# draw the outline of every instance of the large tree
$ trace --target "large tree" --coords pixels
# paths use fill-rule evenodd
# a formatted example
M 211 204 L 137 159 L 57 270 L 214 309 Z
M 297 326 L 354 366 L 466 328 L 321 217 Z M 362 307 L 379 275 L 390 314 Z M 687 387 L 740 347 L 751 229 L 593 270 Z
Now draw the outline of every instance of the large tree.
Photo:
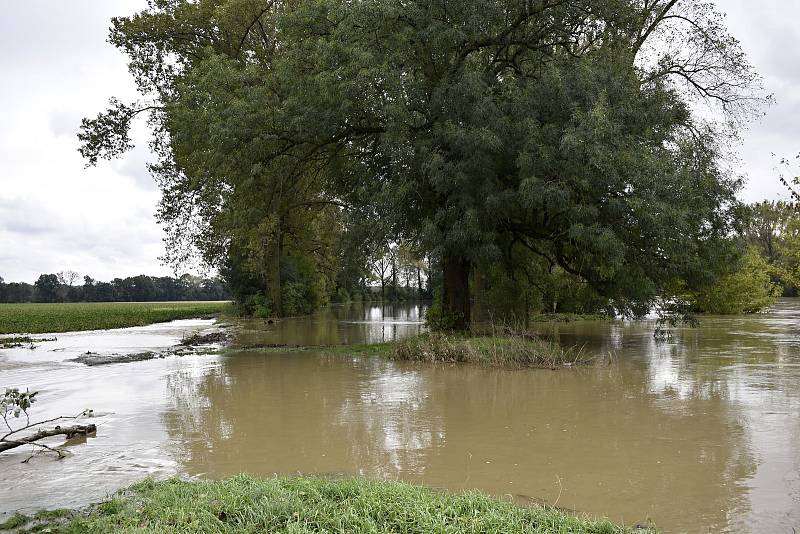
M 332 206 L 358 209 L 377 216 L 390 239 L 414 241 L 439 260 L 443 271 L 443 306 L 454 328 L 467 328 L 471 317 L 470 281 L 476 267 L 526 251 L 586 281 L 616 303 L 646 303 L 677 278 L 690 283 L 705 281 L 729 232 L 738 181 L 721 170 L 715 130 L 692 113 L 692 97 L 716 104 L 729 116 L 747 109 L 757 79 L 709 3 L 674 0 L 355 0 L 202 0 L 198 1 L 152 0 L 146 12 L 114 21 L 111 41 L 130 55 L 132 71 L 149 102 L 130 106 L 115 102 L 107 113 L 84 123 L 83 151 L 91 163 L 129 148 L 128 128 L 134 115 L 147 110 L 162 160 L 155 168 L 164 192 L 161 215 L 169 230 L 171 251 L 186 251 L 185 242 L 197 246 L 208 263 L 262 264 L 270 294 L 280 309 L 280 263 L 288 226 L 307 228 Z M 298 250 L 311 248 L 307 240 L 297 239 Z

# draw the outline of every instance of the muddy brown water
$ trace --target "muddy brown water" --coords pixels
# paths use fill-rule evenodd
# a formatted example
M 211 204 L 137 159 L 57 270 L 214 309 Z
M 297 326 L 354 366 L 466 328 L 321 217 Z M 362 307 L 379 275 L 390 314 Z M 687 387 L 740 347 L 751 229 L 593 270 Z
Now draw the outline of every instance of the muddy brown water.
M 72 445 L 73 455 L 59 462 L 43 456 L 21 465 L 28 451 L 0 456 L 0 512 L 84 505 L 145 476 L 165 477 L 177 474 L 215 479 L 244 471 L 261 475 L 304 473 L 394 479 L 454 490 L 476 489 L 520 502 L 541 501 L 630 524 L 651 519 L 666 532 L 792 532 L 800 523 L 800 300 L 783 300 L 772 312 L 752 317 L 705 318 L 700 329 L 679 330 L 671 343 L 655 343 L 651 323 L 573 323 L 538 327 L 547 334 L 597 354 L 613 354 L 613 364 L 557 371 L 489 369 L 471 366 L 439 366 L 398 363 L 367 357 L 298 352 L 248 352 L 180 357 L 91 368 L 65 361 L 85 350 L 136 351 L 167 346 L 210 325 L 203 321 L 185 321 L 137 329 L 64 335 L 35 349 L 0 350 L 0 386 L 28 386 L 42 392 L 33 414 L 42 417 L 94 408 L 98 437 Z M 250 344 L 326 344 L 379 342 L 420 332 L 420 307 L 349 306 L 330 309 L 314 317 L 268 325 L 260 321 L 242 324 L 241 339 Z

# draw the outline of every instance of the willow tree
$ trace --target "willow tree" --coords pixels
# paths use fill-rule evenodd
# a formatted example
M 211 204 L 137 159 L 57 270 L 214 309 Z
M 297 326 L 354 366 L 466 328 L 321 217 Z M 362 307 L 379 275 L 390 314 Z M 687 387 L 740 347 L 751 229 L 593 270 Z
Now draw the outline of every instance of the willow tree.
M 336 95 L 334 108 L 324 98 L 309 113 L 358 128 L 344 142 L 349 158 L 363 168 L 359 182 L 345 175 L 344 187 L 368 180 L 377 185 L 375 199 L 388 200 L 399 234 L 425 243 L 428 251 L 442 260 L 444 308 L 455 328 L 466 328 L 470 319 L 470 277 L 476 267 L 525 250 L 583 280 L 625 310 L 641 310 L 677 279 L 689 285 L 708 284 L 715 264 L 726 257 L 740 180 L 721 168 L 717 125 L 698 118 L 695 106 L 707 103 L 727 119 L 740 119 L 760 103 L 757 77 L 709 3 L 668 0 L 555 1 L 439 0 L 400 3 L 391 1 L 308 3 L 303 20 L 313 20 L 302 40 L 313 82 L 307 86 L 317 95 Z
M 713 103 L 730 118 L 756 102 L 757 77 L 709 4 L 676 0 L 301 0 L 289 2 L 257 0 L 153 0 L 145 13 L 115 21 L 111 40 L 127 52 L 140 88 L 153 102 L 135 107 L 115 103 L 108 112 L 83 125 L 84 154 L 92 161 L 127 149 L 130 120 L 139 110 L 148 110 L 162 164 L 156 167 L 164 192 L 161 216 L 171 230 L 173 251 L 188 237 L 211 262 L 233 257 L 275 262 L 286 219 L 296 214 L 317 214 L 324 206 L 346 205 L 378 217 L 391 238 L 419 243 L 426 253 L 442 260 L 444 309 L 454 328 L 466 328 L 470 320 L 470 280 L 477 267 L 526 252 L 591 284 L 600 294 L 621 304 L 645 304 L 677 278 L 689 284 L 707 281 L 712 260 L 722 257 L 739 182 L 722 171 L 715 125 L 698 119 L 693 106 L 698 102 Z
M 204 264 L 221 269 L 237 291 L 253 291 L 253 279 L 262 281 L 272 312 L 282 315 L 281 260 L 288 254 L 315 258 L 321 269 L 336 258 L 333 250 L 339 203 L 324 195 L 327 172 L 337 153 L 319 148 L 300 126 L 293 124 L 291 74 L 280 52 L 282 35 L 277 22 L 291 8 L 292 2 L 249 0 L 205 0 L 200 2 L 151 0 L 147 10 L 129 17 L 113 19 L 110 41 L 128 55 L 130 69 L 144 100 L 126 104 L 113 99 L 109 110 L 92 120 L 83 120 L 81 153 L 94 165 L 100 158 L 114 158 L 131 148 L 130 129 L 136 117 L 146 113 L 153 135 L 151 147 L 160 160 L 150 168 L 163 191 L 158 217 L 167 230 L 167 260 L 176 266 L 192 260 L 196 251 Z

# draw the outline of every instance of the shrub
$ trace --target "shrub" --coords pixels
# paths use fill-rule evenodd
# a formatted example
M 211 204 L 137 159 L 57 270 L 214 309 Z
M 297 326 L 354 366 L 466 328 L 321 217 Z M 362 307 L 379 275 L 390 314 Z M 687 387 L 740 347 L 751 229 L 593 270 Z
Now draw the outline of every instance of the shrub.
M 722 277 L 715 285 L 696 295 L 694 301 L 696 311 L 703 313 L 709 313 L 727 315 L 733 315 L 745 313 L 757 313 L 775 304 L 781 292 L 780 287 L 772 281 L 770 266 L 757 250 L 751 248 L 740 260 L 731 272 Z
M 341 303 L 347 303 L 351 301 L 351 297 L 347 289 L 343 287 L 339 287 L 336 292 L 334 296 L 334 302 Z

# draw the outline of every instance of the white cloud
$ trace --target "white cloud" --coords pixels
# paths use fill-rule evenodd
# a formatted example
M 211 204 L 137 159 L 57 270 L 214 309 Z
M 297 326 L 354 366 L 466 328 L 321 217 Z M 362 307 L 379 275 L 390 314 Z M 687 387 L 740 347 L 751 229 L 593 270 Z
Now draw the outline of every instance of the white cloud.
M 146 6 L 143 0 L 53 2 L 48 0 L 36 0 L 10 4 L 0 22 L 0 69 L 4 74 L 4 83 L 0 87 L 3 120 L 0 124 L 0 275 L 7 280 L 33 281 L 40 273 L 71 269 L 100 279 L 139 274 L 168 274 L 157 258 L 163 254 L 162 232 L 153 218 L 159 195 L 145 169 L 148 153 L 145 143 L 120 161 L 88 169 L 78 153 L 77 131 L 82 117 L 97 114 L 113 94 L 129 100 L 136 97 L 135 88 L 126 68 L 125 58 L 106 42 L 111 16 L 129 14 Z

